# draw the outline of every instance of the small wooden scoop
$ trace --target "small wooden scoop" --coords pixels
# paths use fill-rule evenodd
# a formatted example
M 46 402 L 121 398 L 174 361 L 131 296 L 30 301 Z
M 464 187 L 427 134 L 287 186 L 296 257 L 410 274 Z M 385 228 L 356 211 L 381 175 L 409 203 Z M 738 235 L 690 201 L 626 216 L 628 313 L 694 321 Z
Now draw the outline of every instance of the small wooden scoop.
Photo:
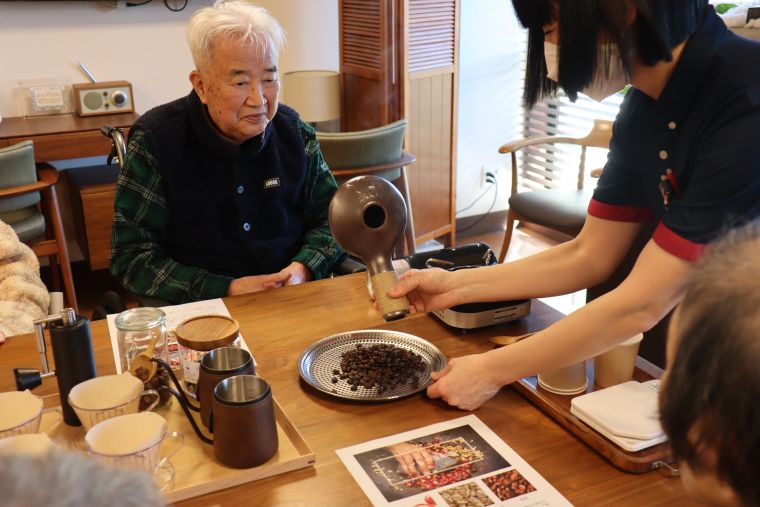
M 132 359 L 130 367 L 130 373 L 136 377 L 140 378 L 137 373 L 138 369 L 145 368 L 148 372 L 148 377 L 142 381 L 146 382 L 154 377 L 157 371 L 157 364 L 151 360 L 153 356 L 153 352 L 160 334 L 157 334 L 153 336 L 146 349 Z
M 531 336 L 536 333 L 529 333 L 517 336 L 495 336 L 490 338 L 490 341 L 500 346 L 505 346 L 513 344 L 523 339 L 527 338 Z

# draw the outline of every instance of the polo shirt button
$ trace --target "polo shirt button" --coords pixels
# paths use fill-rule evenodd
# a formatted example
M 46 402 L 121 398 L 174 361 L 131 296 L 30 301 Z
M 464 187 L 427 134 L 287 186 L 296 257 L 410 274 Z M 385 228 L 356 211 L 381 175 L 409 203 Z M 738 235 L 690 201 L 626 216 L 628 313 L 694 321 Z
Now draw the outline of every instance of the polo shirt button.
M 251 224 L 247 222 L 243 224 L 243 229 L 247 232 L 249 232 L 251 229 Z
M 671 130 L 675 130 L 677 127 L 677 123 L 674 121 L 670 121 L 668 124 L 668 128 Z
M 244 191 L 244 187 L 245 186 L 241 185 L 237 187 L 237 192 L 238 194 L 242 194 Z
M 665 150 L 661 150 L 659 153 L 659 157 L 661 160 L 665 160 L 667 159 L 669 155 L 667 151 Z

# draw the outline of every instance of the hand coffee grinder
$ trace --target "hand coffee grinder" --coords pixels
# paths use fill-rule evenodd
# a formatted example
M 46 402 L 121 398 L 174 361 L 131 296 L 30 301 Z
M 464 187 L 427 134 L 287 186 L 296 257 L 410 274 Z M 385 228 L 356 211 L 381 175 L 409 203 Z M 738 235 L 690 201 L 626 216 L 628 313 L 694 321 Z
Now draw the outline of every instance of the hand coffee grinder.
M 410 304 L 406 297 L 391 299 L 385 293 L 397 282 L 398 278 L 392 263 L 392 251 L 403 233 L 407 220 L 405 203 L 399 191 L 388 180 L 375 176 L 358 176 L 344 183 L 336 192 L 329 206 L 328 219 L 330 229 L 335 239 L 341 247 L 349 253 L 358 257 L 367 265 L 373 292 L 381 312 L 386 322 L 402 318 L 410 313 Z
M 31 368 L 14 368 L 14 374 L 17 390 L 32 389 L 40 385 L 43 379 L 54 375 L 57 377 L 60 399 L 64 422 L 72 426 L 80 426 L 81 422 L 68 402 L 68 393 L 75 385 L 96 376 L 95 364 L 92 341 L 88 319 L 77 315 L 73 309 L 65 308 L 59 313 L 50 315 L 46 318 L 34 321 L 35 335 L 43 371 Z M 44 328 L 48 326 L 56 369 L 50 372 Z

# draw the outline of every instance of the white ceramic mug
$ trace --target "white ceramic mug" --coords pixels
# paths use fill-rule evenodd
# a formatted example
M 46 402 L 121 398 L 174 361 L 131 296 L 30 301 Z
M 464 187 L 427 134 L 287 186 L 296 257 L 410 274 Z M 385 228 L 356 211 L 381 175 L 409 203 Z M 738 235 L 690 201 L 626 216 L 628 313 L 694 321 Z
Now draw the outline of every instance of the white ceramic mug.
M 42 399 L 32 394 L 29 390 L 0 393 L 0 439 L 16 435 L 39 433 L 42 414 L 50 412 L 58 414 L 58 423 L 62 418 L 62 414 L 59 408 L 44 409 L 44 404 Z
M 150 410 L 155 407 L 159 400 L 159 393 L 154 390 L 143 390 L 144 386 L 142 381 L 130 373 L 126 372 L 121 374 L 95 377 L 77 385 L 69 392 L 68 400 L 86 430 L 107 419 L 123 415 L 137 413 L 141 396 L 145 394 L 153 394 L 156 398 L 146 410 Z
M 164 489 L 170 485 L 174 476 L 174 470 L 169 460 L 183 445 L 183 436 L 181 432 L 169 432 L 165 418 L 150 411 L 114 417 L 101 422 L 92 427 L 84 437 L 89 453 L 103 463 L 117 467 L 143 470 L 155 476 L 160 488 Z M 175 448 L 165 456 L 160 455 L 162 444 L 168 437 L 176 442 Z

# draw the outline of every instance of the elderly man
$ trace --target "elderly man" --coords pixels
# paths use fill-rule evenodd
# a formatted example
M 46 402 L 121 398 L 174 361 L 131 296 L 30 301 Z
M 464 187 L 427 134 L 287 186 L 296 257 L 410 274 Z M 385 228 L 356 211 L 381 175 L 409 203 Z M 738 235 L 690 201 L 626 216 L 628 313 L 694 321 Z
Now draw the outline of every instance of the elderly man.
M 327 208 L 337 186 L 321 155 L 315 132 L 289 107 L 277 104 L 280 89 L 277 60 L 285 38 L 277 21 L 265 10 L 245 2 L 220 2 L 197 11 L 189 22 L 188 39 L 196 68 L 189 75 L 194 90 L 187 96 L 150 110 L 131 129 L 125 166 L 118 179 L 109 271 L 127 288 L 136 293 L 177 303 L 259 291 L 324 278 L 343 253 L 332 238 L 327 222 Z

